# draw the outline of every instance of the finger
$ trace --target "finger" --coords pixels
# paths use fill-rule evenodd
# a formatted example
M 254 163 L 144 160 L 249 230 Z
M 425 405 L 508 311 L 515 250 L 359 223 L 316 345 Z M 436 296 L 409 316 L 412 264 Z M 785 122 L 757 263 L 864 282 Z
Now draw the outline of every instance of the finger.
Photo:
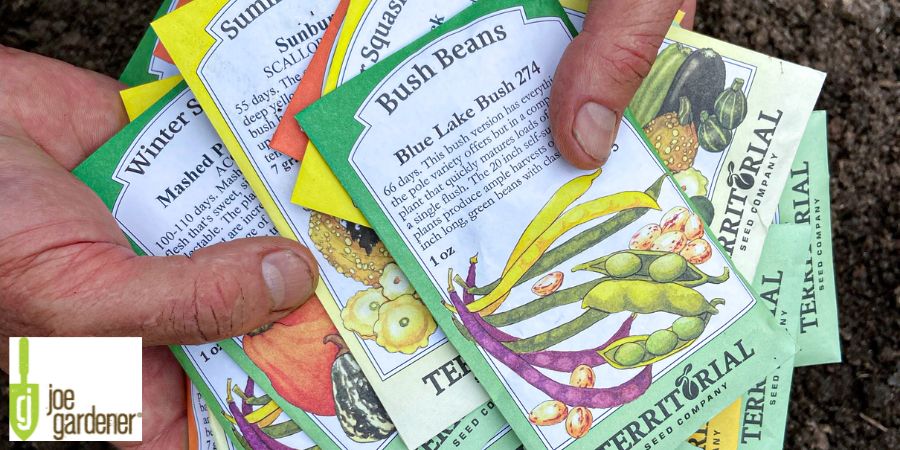
M 685 13 L 680 25 L 686 29 L 693 29 L 695 19 L 696 11 L 696 0 L 684 0 L 680 9 Z
M 71 170 L 127 123 L 127 117 L 117 92 L 125 86 L 112 78 L 53 59 L 6 47 L 0 46 L 0 135 L 21 139 L 30 139 L 67 169 Z
M 590 4 L 583 31 L 568 46 L 557 68 L 551 93 L 550 114 L 553 135 L 561 154 L 575 166 L 586 169 L 598 167 L 606 161 L 624 111 L 641 82 L 648 72 L 664 36 L 681 4 L 681 0 L 635 1 L 594 0 Z
M 310 252 L 297 242 L 275 237 L 259 237 L 217 244 L 195 251 L 190 258 L 183 256 L 158 257 L 136 256 L 129 248 L 101 243 L 71 245 L 55 253 L 51 251 L 41 255 L 42 264 L 32 264 L 32 269 L 24 274 L 28 285 L 39 287 L 37 292 L 24 292 L 22 298 L 47 299 L 51 301 L 28 302 L 27 316 L 41 318 L 37 322 L 49 328 L 46 332 L 59 335 L 76 334 L 89 330 L 95 335 L 142 336 L 146 345 L 203 343 L 244 334 L 287 315 L 310 298 L 318 281 L 317 266 Z M 78 305 L 78 314 L 72 314 L 72 305 Z

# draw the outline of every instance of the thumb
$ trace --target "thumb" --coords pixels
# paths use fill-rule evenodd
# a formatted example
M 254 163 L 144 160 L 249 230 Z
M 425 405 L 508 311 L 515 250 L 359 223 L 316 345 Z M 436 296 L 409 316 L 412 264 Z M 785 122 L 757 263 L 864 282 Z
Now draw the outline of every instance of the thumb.
M 594 0 L 590 4 L 583 31 L 568 46 L 557 68 L 551 92 L 550 109 L 551 126 L 556 144 L 563 156 L 575 166 L 586 169 L 595 168 L 603 164 L 608 157 L 623 113 L 634 94 L 649 71 L 664 37 L 682 1 L 678 0 L 636 1 Z
M 293 241 L 276 237 L 258 237 L 217 244 L 196 251 L 190 257 L 180 256 L 159 257 L 127 256 L 120 261 L 104 261 L 105 269 L 88 272 L 101 279 L 90 282 L 94 301 L 89 303 L 94 309 L 78 317 L 103 317 L 102 335 L 138 335 L 143 337 L 145 345 L 172 344 L 188 344 L 214 341 L 246 333 L 289 314 L 312 296 L 318 281 L 317 264 L 308 249 Z M 96 293 L 106 297 L 106 302 L 96 298 Z

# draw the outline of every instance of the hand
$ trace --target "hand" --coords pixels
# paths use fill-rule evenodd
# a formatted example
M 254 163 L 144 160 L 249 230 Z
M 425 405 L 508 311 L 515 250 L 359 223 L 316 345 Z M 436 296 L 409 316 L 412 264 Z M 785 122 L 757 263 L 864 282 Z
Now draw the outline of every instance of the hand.
M 0 199 L 0 327 L 0 367 L 8 371 L 8 336 L 142 336 L 145 347 L 143 358 L 143 434 L 145 447 L 180 448 L 186 445 L 184 374 L 164 344 L 191 344 L 218 340 L 247 332 L 286 315 L 310 297 L 317 282 L 317 265 L 308 250 L 295 242 L 281 238 L 253 238 L 215 245 L 194 253 L 191 257 L 138 257 L 104 204 L 90 189 L 68 173 L 127 122 L 117 91 L 124 87 L 110 78 L 50 59 L 0 46 Z
M 681 26 L 692 28 L 696 0 L 642 0 L 634 1 L 612 0 L 593 0 L 590 5 L 582 33 L 575 38 L 566 50 L 557 68 L 551 93 L 550 116 L 553 135 L 561 154 L 572 164 L 583 169 L 597 168 L 607 160 L 625 109 L 651 67 L 663 39 L 678 9 L 687 12 Z

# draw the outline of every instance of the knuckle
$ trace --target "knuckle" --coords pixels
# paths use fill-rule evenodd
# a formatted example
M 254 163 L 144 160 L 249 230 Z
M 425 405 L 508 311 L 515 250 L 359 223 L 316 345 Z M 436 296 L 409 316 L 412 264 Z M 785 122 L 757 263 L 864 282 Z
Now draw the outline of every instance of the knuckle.
M 214 275 L 202 280 L 197 280 L 194 285 L 192 316 L 192 321 L 195 325 L 201 338 L 207 341 L 231 336 L 238 331 L 233 312 L 242 302 L 243 292 L 238 282 L 220 275 Z
M 613 70 L 610 74 L 615 80 L 623 84 L 628 84 L 641 81 L 649 72 L 656 55 L 656 47 L 647 43 L 645 39 L 635 36 L 623 36 L 609 43 L 608 51 L 601 56 Z

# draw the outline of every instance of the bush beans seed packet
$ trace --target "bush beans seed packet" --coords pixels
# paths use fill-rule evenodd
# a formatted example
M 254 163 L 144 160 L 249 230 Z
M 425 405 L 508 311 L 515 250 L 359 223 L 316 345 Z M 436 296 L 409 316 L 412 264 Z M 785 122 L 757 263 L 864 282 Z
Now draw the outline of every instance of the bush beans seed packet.
M 150 27 L 140 40 L 137 48 L 120 76 L 119 80 L 129 86 L 135 86 L 178 75 L 178 71 L 165 49 L 160 42 L 155 32 Z M 189 2 L 191 0 L 164 0 L 155 15 L 154 20 Z
M 741 277 L 630 120 L 622 123 L 612 159 L 601 171 L 580 171 L 565 163 L 555 149 L 548 126 L 548 94 L 556 64 L 576 32 L 558 3 L 548 0 L 479 2 L 340 87 L 297 115 L 300 123 L 401 265 L 435 317 L 527 448 L 624 448 L 676 444 L 755 383 L 757 374 L 770 372 L 795 352 L 791 337 L 781 330 Z
M 289 199 L 299 163 L 268 147 L 268 141 L 333 12 L 337 1 L 280 2 L 258 10 L 250 0 L 196 0 L 152 24 L 202 107 L 280 235 L 300 241 L 310 248 L 319 262 L 321 281 L 316 293 L 346 347 L 355 358 L 407 446 L 420 446 L 470 414 L 477 414 L 489 398 L 430 315 L 373 230 L 291 204 Z M 294 369 L 276 365 L 267 369 L 255 349 L 267 339 L 250 336 L 223 342 L 223 348 L 252 376 L 266 370 L 287 373 Z M 487 421 L 464 444 L 480 447 L 503 426 L 501 421 Z M 308 351 L 339 352 L 338 346 L 309 339 Z
M 355 1 L 340 32 L 340 37 L 330 55 L 331 59 L 325 84 L 320 93 L 327 93 L 347 80 L 421 36 L 471 4 L 471 0 L 458 0 L 443 2 L 437 5 L 402 5 L 388 0 Z M 291 199 L 296 204 L 357 223 L 367 225 L 365 218 L 353 203 L 313 144 L 307 142 L 302 163 Z M 565 0 L 561 2 L 578 30 L 583 20 L 582 10 L 586 10 L 588 2 L 580 0 Z M 304 143 L 308 141 L 292 117 L 286 117 L 279 127 L 288 127 L 283 123 L 292 120 Z M 395 22 L 389 26 L 383 22 L 385 17 Z M 308 158 L 304 155 L 307 150 L 312 154 Z
M 337 36 L 344 20 L 350 0 L 341 0 L 326 30 L 323 34 L 322 39 L 295 91 L 269 143 L 270 147 L 294 159 L 302 161 L 308 141 L 307 137 L 293 118 L 295 114 L 319 98 L 321 94 L 325 75 L 336 41 Z
M 239 175 L 193 97 L 182 83 L 102 146 L 74 170 L 74 174 L 95 191 L 109 208 L 138 254 L 153 255 L 187 254 L 208 244 L 228 240 L 224 221 L 213 209 L 224 205 L 235 205 L 248 199 L 252 192 L 237 185 L 221 193 L 215 186 L 225 179 Z M 231 442 L 276 443 L 299 449 L 312 447 L 314 442 L 271 401 L 253 402 L 252 381 L 216 343 L 210 344 L 169 347 L 209 404 L 208 413 L 222 425 Z M 192 180 L 188 184 L 193 188 L 176 202 L 166 202 L 166 191 L 179 187 L 183 178 Z M 140 107 L 131 105 L 128 109 L 132 117 Z M 209 210 L 199 213 L 193 210 L 206 204 Z
M 798 349 L 795 365 L 802 366 L 817 364 L 840 363 L 841 357 L 837 303 L 832 251 L 831 215 L 828 157 L 826 111 L 815 111 L 811 117 L 795 158 L 779 206 L 779 220 L 784 223 L 808 224 L 813 232 L 808 256 L 804 264 L 805 272 Z

